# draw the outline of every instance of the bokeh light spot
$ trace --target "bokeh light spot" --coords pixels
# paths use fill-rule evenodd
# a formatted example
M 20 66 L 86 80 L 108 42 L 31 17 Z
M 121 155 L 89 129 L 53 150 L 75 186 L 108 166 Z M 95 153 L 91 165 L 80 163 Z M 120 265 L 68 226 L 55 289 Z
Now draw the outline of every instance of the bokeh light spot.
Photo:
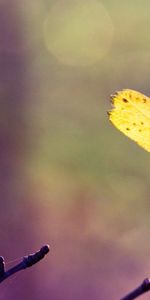
M 44 23 L 44 33 L 45 43 L 47 48 L 61 63 L 69 65 L 87 65 L 94 64 L 105 56 L 108 52 L 112 43 L 114 28 L 110 17 L 105 7 L 99 1 L 95 0 L 85 0 L 81 1 L 75 0 L 71 1 L 67 0 L 63 1 L 61 0 L 57 0 L 51 7 L 47 15 L 46 19 Z

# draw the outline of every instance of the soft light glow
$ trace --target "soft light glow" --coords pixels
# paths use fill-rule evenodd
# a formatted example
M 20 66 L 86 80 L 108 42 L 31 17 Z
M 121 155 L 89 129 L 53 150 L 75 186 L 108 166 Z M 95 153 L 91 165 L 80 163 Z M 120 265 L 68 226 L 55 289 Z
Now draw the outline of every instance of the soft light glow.
M 71 65 L 88 65 L 93 64 L 104 57 L 107 53 L 112 43 L 113 33 L 113 25 L 110 17 L 106 9 L 99 1 L 95 0 L 85 0 L 81 1 L 75 0 L 71 1 L 67 0 L 63 1 L 61 0 L 57 0 L 50 8 L 48 14 L 44 23 L 44 31 L 45 43 L 47 48 L 61 63 Z

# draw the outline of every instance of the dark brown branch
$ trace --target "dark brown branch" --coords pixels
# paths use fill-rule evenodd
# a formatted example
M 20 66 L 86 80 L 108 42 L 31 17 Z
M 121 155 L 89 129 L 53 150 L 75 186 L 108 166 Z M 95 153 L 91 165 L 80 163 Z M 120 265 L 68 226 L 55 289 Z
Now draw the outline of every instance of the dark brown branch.
M 124 297 L 119 300 L 132 300 L 138 297 L 139 296 L 143 295 L 144 293 L 150 291 L 150 279 L 148 278 L 144 279 L 144 280 L 140 286 L 139 286 L 134 290 Z
M 37 252 L 24 257 L 22 261 L 18 264 L 12 268 L 7 271 L 5 271 L 5 264 L 4 259 L 1 255 L 0 260 L 0 282 L 1 282 L 10 276 L 17 272 L 27 268 L 30 267 L 38 262 L 42 259 L 43 259 L 45 255 L 49 252 L 49 246 L 47 245 L 45 245 Z

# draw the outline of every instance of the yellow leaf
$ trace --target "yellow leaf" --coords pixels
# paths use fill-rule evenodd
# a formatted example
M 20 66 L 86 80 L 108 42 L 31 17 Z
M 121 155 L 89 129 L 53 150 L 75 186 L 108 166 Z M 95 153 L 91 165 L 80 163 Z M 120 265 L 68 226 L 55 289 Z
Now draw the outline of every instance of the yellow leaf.
M 149 152 L 150 152 L 150 98 L 136 91 L 127 89 L 120 91 L 116 92 L 115 94 L 111 96 L 112 102 L 112 106 L 113 106 L 112 110 L 108 113 L 110 121 L 122 132 L 127 136 L 133 140 L 139 145 Z

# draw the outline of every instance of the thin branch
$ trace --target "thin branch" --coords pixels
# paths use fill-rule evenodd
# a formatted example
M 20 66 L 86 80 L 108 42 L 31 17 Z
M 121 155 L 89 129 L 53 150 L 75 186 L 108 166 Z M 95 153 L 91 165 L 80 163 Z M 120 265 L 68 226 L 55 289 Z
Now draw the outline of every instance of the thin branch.
M 139 286 L 134 290 L 124 297 L 119 300 L 132 300 L 138 297 L 139 296 L 143 295 L 144 293 L 150 291 L 150 279 L 148 278 L 144 279 L 144 280 L 140 286 Z
M 22 258 L 24 259 L 18 264 L 10 269 L 6 271 L 5 270 L 5 264 L 4 259 L 1 255 L 0 260 L 0 283 L 10 276 L 17 272 L 27 268 L 30 267 L 38 262 L 42 259 L 43 259 L 45 255 L 49 252 L 49 247 L 48 245 L 44 245 L 38 252 L 31 254 Z

